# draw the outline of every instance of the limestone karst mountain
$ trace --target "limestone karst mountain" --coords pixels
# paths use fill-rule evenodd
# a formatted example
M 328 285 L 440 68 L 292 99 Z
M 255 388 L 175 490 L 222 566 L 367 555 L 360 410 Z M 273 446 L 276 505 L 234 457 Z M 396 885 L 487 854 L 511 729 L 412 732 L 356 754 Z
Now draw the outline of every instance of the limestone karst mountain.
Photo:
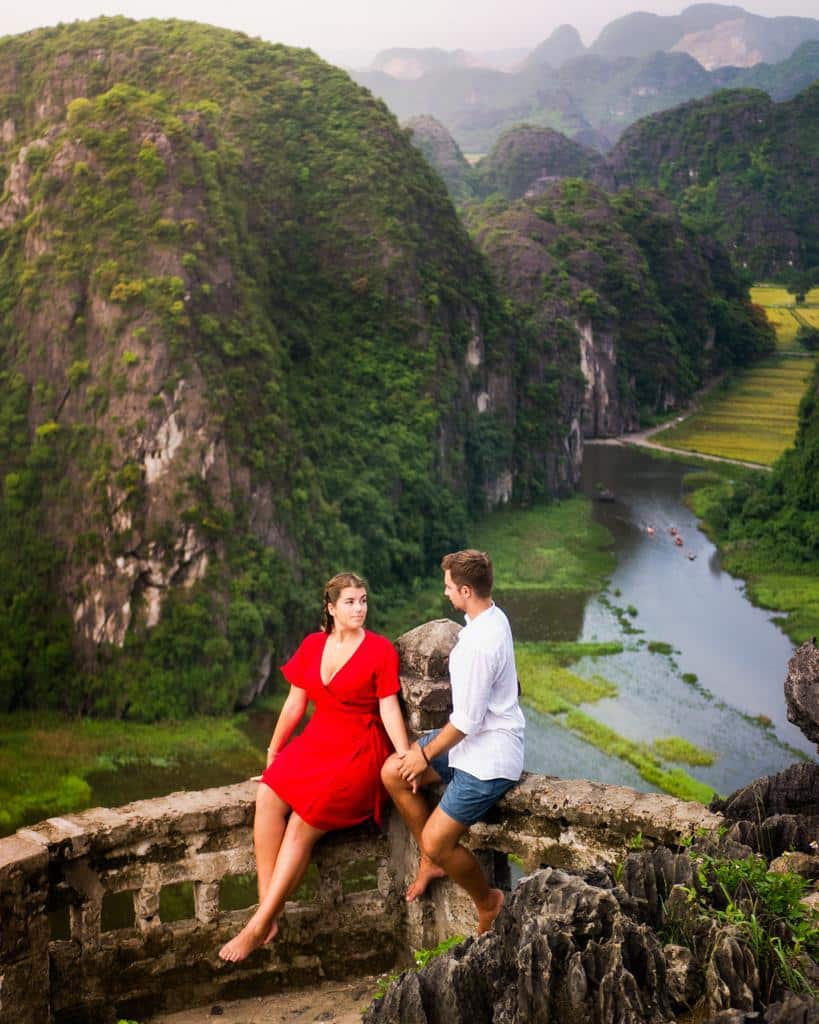
M 320 580 L 342 565 L 363 567 L 381 594 L 426 572 L 442 550 L 459 542 L 468 510 L 508 498 L 516 483 L 516 374 L 509 324 L 486 266 L 460 225 L 443 186 L 382 104 L 312 54 L 193 24 L 114 18 L 39 31 L 0 41 L 0 157 L 5 183 L 0 209 L 0 298 L 3 378 L 0 453 L 4 484 L 0 554 L 1 705 L 5 709 L 46 704 L 142 716 L 223 710 L 264 683 L 287 638 L 313 625 Z
M 402 51 L 404 61 L 414 60 L 412 80 L 400 80 L 377 69 L 355 72 L 355 79 L 383 98 L 400 119 L 429 114 L 442 122 L 465 152 L 486 153 L 504 131 L 523 122 L 549 127 L 607 149 L 631 123 L 643 117 L 727 87 L 762 88 L 777 100 L 790 98 L 819 77 L 819 18 L 766 18 L 746 13 L 741 7 L 699 3 L 672 17 L 637 12 L 610 22 L 588 49 L 570 25 L 563 25 L 506 74 L 495 68 L 462 65 L 456 52 L 434 62 L 423 58 L 427 51 Z
M 791 266 L 807 268 L 819 265 L 819 145 L 814 127 L 819 116 L 819 84 L 814 84 L 790 100 L 776 104 L 760 91 L 732 90 L 664 112 L 632 125 L 609 155 L 608 163 L 619 185 L 657 188 L 673 199 L 691 220 L 728 246 L 736 262 L 757 277 L 779 273 Z

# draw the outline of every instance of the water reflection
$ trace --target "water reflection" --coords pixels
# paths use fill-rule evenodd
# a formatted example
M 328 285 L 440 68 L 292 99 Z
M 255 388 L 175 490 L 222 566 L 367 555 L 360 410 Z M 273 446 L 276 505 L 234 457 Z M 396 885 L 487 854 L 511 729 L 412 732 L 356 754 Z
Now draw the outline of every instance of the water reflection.
M 583 625 L 585 608 L 589 598 L 588 594 L 573 592 L 554 592 L 539 590 L 496 591 L 495 598 L 510 620 L 515 638 L 520 641 L 549 641 L 556 642 L 575 641 L 579 635 Z

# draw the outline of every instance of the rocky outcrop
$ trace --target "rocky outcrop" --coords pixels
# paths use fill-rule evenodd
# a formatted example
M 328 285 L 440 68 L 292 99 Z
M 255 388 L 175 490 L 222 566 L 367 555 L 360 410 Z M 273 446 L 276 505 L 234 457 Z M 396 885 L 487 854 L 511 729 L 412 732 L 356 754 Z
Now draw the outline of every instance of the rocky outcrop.
M 618 383 L 616 338 L 613 331 L 595 329 L 591 321 L 586 320 L 577 324 L 580 343 L 580 368 L 586 382 L 584 397 L 582 421 L 583 434 L 585 438 L 615 437 L 621 433 L 639 429 L 639 418 L 633 402 L 623 395 Z
M 819 751 L 819 651 L 815 637 L 801 645 L 789 662 L 787 676 L 784 687 L 788 720 L 796 725 L 809 740 L 816 743 Z
M 716 798 L 709 806 L 735 823 L 730 832 L 731 837 L 772 858 L 791 850 L 807 853 L 815 852 L 819 836 L 819 763 L 798 763 L 775 775 L 761 778 L 723 798 Z
M 476 187 L 483 196 L 498 193 L 510 199 L 539 196 L 558 180 L 570 177 L 594 178 L 603 182 L 607 174 L 605 164 L 599 153 L 553 129 L 539 126 L 522 125 L 504 134 L 486 157 L 481 160 L 475 169 Z
M 399 1021 L 417 1024 L 495 1024 L 558 1020 L 563 1024 L 582 1024 L 624 1021 L 665 1022 L 671 1019 L 662 946 L 649 928 L 636 922 L 625 909 L 626 893 L 597 885 L 560 870 L 546 869 L 522 880 L 493 931 L 467 942 L 418 973 L 405 975 L 364 1016 L 365 1024 L 385 1024 Z
M 724 1010 L 709 1018 L 704 1024 L 819 1024 L 819 1000 L 808 996 L 791 995 L 782 1001 L 771 1004 L 761 1015 L 757 1011 L 747 1012 L 740 1009 Z

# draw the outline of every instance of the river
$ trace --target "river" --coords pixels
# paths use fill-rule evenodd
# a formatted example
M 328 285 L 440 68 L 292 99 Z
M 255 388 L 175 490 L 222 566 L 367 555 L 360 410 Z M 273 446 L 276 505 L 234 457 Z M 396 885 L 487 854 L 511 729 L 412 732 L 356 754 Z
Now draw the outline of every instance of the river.
M 619 640 L 626 646 L 622 654 L 583 660 L 572 668 L 579 676 L 603 675 L 618 687 L 618 696 L 587 706 L 585 711 L 629 739 L 648 742 L 670 736 L 680 736 L 718 755 L 713 765 L 685 769 L 724 795 L 758 776 L 782 770 L 803 754 L 815 756 L 815 748 L 787 719 L 782 686 L 794 645 L 775 623 L 775 615 L 752 605 L 741 582 L 722 570 L 717 549 L 697 527 L 697 520 L 684 504 L 683 477 L 696 466 L 651 457 L 640 449 L 610 444 L 589 444 L 584 455 L 582 491 L 596 500 L 601 486 L 614 494 L 614 501 L 595 500 L 595 518 L 612 533 L 617 565 L 605 592 L 584 600 L 539 600 L 537 593 L 509 595 L 507 603 L 519 639 Z M 527 768 L 545 773 L 623 783 L 641 789 L 648 788 L 632 767 L 597 750 L 544 717 L 529 711 Z M 671 654 L 648 650 L 649 641 L 671 645 Z M 673 526 L 683 542 L 675 544 Z

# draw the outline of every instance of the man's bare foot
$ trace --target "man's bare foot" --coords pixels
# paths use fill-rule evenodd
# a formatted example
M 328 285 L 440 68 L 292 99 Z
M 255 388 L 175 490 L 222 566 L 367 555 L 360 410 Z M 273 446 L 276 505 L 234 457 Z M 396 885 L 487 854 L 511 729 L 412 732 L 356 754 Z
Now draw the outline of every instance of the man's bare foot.
M 273 927 L 260 931 L 252 919 L 242 930 L 219 950 L 219 957 L 228 962 L 241 962 L 255 950 L 271 939 L 278 929 L 278 924 L 274 921 Z
M 430 882 L 435 879 L 445 877 L 446 873 L 442 868 L 436 865 L 426 857 L 422 857 L 420 861 L 418 871 L 414 880 L 407 889 L 406 898 L 406 902 L 412 902 L 425 892 Z
M 488 931 L 500 913 L 504 905 L 505 899 L 503 892 L 497 889 L 489 889 L 489 897 L 485 908 L 478 907 L 478 923 L 477 934 L 480 935 Z

